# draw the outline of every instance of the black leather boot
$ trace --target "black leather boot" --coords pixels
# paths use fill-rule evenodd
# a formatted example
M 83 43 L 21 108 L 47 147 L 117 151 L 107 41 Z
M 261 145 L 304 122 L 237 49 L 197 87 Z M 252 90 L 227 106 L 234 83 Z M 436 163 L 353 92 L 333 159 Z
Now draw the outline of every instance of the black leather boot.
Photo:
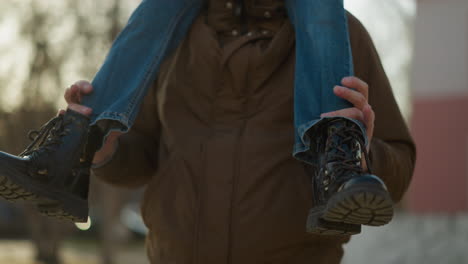
M 49 216 L 71 220 L 75 222 L 86 222 L 88 217 L 88 196 L 90 168 L 94 154 L 98 146 L 97 132 L 89 130 L 89 118 L 70 109 L 64 114 L 53 118 L 38 131 L 31 132 L 29 136 L 33 141 L 18 157 L 0 151 L 0 196 L 10 201 L 26 200 L 37 205 L 40 212 Z M 94 135 L 89 138 L 94 140 L 88 140 L 89 133 Z
M 340 235 L 351 235 L 360 233 L 361 225 L 378 226 L 387 224 L 393 218 L 393 204 L 385 185 L 377 176 L 371 174 L 369 161 L 365 148 L 364 137 L 358 125 L 347 119 L 339 117 L 328 119 L 316 129 L 318 139 L 316 144 L 319 160 L 318 168 L 314 172 L 313 181 L 314 199 L 315 207 L 310 210 L 307 225 L 308 232 L 317 234 Z M 362 158 L 364 156 L 370 172 L 365 172 L 362 167 Z

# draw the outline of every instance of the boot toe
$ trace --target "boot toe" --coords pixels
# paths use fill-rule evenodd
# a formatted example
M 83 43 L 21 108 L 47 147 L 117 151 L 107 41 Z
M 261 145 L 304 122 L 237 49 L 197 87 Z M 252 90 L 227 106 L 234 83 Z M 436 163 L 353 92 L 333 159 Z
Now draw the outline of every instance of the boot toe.
M 31 186 L 31 180 L 28 174 L 28 165 L 27 167 L 28 160 L 2 152 L 0 152 L 0 196 L 10 201 L 27 200 L 31 200 L 38 199 L 37 195 L 33 194 Z
M 354 177 L 344 183 L 339 189 L 339 191 L 345 190 L 350 188 L 354 188 L 360 186 L 368 186 L 372 188 L 381 188 L 387 192 L 387 188 L 384 182 L 378 177 L 374 175 L 370 174 L 365 174 L 357 177 Z

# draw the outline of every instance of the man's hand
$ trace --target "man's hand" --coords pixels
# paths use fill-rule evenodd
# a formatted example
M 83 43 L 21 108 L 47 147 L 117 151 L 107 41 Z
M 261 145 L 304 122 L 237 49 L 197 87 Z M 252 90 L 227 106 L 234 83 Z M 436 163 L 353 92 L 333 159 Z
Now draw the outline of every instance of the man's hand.
M 66 89 L 64 97 L 68 105 L 67 108 L 80 113 L 87 116 L 91 115 L 93 110 L 92 109 L 81 104 L 81 100 L 84 95 L 92 94 L 93 90 L 91 83 L 82 80 L 77 82 Z M 102 162 L 111 157 L 115 150 L 117 145 L 117 138 L 123 133 L 117 132 L 111 132 L 102 148 L 97 152 L 95 154 L 93 161 L 94 164 L 98 164 Z M 61 114 L 65 113 L 65 110 L 60 110 L 59 113 Z
M 93 90 L 92 86 L 89 82 L 85 81 L 79 81 L 67 88 L 65 92 L 64 97 L 68 105 L 67 108 L 80 113 L 84 115 L 89 116 L 92 114 L 92 109 L 83 105 L 81 105 L 81 100 L 83 95 L 91 94 Z
M 322 114 L 321 117 L 325 117 L 342 116 L 358 120 L 362 122 L 365 125 L 369 142 L 370 143 L 373 135 L 375 116 L 375 114 L 368 102 L 368 91 L 369 87 L 368 84 L 356 77 L 345 77 L 342 81 L 342 86 L 334 86 L 334 94 L 348 101 L 354 105 L 354 107 L 326 113 Z M 367 151 L 369 151 L 369 144 L 367 147 Z

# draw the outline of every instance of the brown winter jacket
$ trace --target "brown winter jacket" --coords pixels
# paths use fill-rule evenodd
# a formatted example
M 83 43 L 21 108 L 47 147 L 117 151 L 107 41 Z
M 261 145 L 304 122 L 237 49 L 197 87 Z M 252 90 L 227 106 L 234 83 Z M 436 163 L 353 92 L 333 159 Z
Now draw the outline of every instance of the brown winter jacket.
M 299 264 L 321 263 L 328 264 L 339 263 L 343 253 L 342 246 L 349 237 L 326 237 L 310 235 L 305 232 L 306 215 L 312 206 L 311 176 L 305 172 L 303 165 L 291 157 L 294 136 L 293 123 L 293 89 L 295 54 L 293 29 L 277 5 L 282 6 L 281 0 L 247 0 L 247 20 L 242 20 L 230 11 L 233 7 L 221 1 L 212 0 L 207 12 L 198 18 L 188 36 L 177 52 L 164 63 L 154 87 L 149 91 L 132 131 L 120 138 L 119 147 L 111 161 L 95 171 L 96 175 L 111 183 L 122 186 L 135 187 L 148 183 L 142 206 L 142 214 L 149 231 L 147 242 L 148 253 L 152 263 L 169 264 L 220 264 L 224 263 L 243 264 L 276 263 Z M 414 165 L 415 151 L 413 143 L 397 106 L 390 86 L 369 35 L 360 23 L 350 15 L 349 20 L 356 75 L 370 85 L 370 102 L 376 114 L 374 139 L 371 144 L 372 171 L 386 182 L 394 200 L 400 200 L 410 181 Z M 253 33 L 243 35 L 242 28 Z

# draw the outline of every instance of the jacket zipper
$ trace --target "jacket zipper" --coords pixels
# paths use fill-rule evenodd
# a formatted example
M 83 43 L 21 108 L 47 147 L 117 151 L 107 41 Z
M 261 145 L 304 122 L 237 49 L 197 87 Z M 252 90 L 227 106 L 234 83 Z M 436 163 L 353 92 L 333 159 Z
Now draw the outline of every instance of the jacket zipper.
M 200 233 L 199 231 L 200 223 L 201 201 L 201 196 L 203 185 L 203 180 L 205 179 L 206 171 L 206 145 L 203 141 L 200 146 L 201 162 L 202 166 L 204 166 L 200 169 L 202 170 L 203 179 L 200 179 L 197 183 L 196 189 L 198 193 L 196 203 L 196 209 L 195 207 L 196 212 L 195 219 L 193 235 L 193 259 L 192 257 L 194 264 L 200 263 L 199 262 L 199 250 L 198 246 L 199 242 L 199 237 Z
M 233 232 L 233 227 L 234 205 L 237 188 L 237 182 L 240 174 L 241 156 L 241 152 L 243 148 L 243 145 L 241 140 L 243 137 L 247 121 L 245 118 L 243 121 L 237 137 L 239 144 L 236 145 L 235 152 L 234 170 L 232 182 L 231 197 L 229 217 L 229 227 L 228 242 L 228 246 L 227 263 L 230 264 L 232 263 L 232 258 Z

